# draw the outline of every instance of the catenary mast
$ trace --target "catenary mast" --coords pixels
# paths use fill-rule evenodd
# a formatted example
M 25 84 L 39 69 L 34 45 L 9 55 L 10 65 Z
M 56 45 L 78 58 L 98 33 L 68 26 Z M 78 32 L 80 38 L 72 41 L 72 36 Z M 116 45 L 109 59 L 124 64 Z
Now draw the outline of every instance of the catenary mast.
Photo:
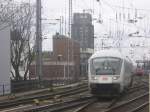
M 41 0 L 36 0 L 36 74 L 39 80 L 40 81 L 41 81 L 42 75 L 42 37 L 41 22 Z

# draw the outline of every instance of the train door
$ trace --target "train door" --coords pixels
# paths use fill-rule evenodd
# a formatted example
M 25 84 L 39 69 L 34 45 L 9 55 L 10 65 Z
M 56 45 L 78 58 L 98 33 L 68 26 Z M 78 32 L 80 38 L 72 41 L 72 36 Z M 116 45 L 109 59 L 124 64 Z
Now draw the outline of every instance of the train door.
M 129 62 L 127 62 L 127 68 L 126 66 L 127 72 L 127 74 L 128 78 L 127 76 L 128 84 L 126 85 L 131 86 L 132 84 L 132 77 L 133 79 L 132 75 L 132 71 L 133 67 L 131 63 Z
M 130 69 L 130 65 L 125 59 L 124 64 L 124 83 L 126 87 L 129 86 L 130 80 L 131 79 L 130 74 L 131 74 L 130 71 L 131 67 Z
M 122 92 L 124 88 L 125 82 L 124 78 L 125 76 L 124 77 L 125 68 L 125 64 L 123 63 L 125 63 L 123 59 L 120 75 L 120 92 Z

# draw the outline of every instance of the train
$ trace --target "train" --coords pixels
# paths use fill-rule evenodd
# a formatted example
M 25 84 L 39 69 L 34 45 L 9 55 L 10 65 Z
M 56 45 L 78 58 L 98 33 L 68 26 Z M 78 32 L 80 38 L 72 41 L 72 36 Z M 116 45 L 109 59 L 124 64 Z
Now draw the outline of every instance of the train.
M 138 60 L 136 61 L 135 70 L 134 74 L 139 76 L 148 75 L 150 74 L 150 61 L 148 60 Z
M 88 63 L 88 81 L 89 89 L 92 94 L 96 96 L 117 96 L 125 90 L 130 86 L 132 85 L 133 79 L 133 69 L 134 67 L 132 62 L 130 58 L 124 55 L 120 51 L 116 50 L 112 50 L 108 49 L 110 50 L 102 50 L 95 53 L 89 58 Z

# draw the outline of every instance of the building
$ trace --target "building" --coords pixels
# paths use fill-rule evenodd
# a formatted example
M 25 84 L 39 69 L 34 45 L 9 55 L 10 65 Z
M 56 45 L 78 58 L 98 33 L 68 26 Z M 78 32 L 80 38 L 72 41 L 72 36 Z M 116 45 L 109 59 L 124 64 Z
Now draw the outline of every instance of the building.
M 3 23 L 1 23 L 0 30 L 1 28 L 0 33 L 0 46 L 1 44 L 0 51 L 0 95 L 7 94 L 9 94 L 11 92 L 10 87 L 11 87 L 10 84 L 10 27 L 5 27 L 8 25 Z
M 80 44 L 80 63 L 81 75 L 85 76 L 87 74 L 88 61 L 89 57 L 91 56 L 94 51 L 94 26 L 92 24 L 92 18 L 91 14 L 87 13 L 74 13 L 73 19 L 72 30 L 72 37 L 73 39 L 78 41 Z
M 66 37 L 62 35 L 57 35 L 53 36 L 53 54 L 52 52 L 50 58 L 44 59 L 43 60 L 43 74 L 42 78 L 47 80 L 56 79 L 65 79 L 65 80 L 69 79 L 73 81 L 79 80 L 78 79 L 80 72 L 80 46 L 78 42 L 73 40 L 73 39 Z M 33 62 L 30 69 L 30 79 L 35 79 L 39 78 L 35 75 L 35 62 Z

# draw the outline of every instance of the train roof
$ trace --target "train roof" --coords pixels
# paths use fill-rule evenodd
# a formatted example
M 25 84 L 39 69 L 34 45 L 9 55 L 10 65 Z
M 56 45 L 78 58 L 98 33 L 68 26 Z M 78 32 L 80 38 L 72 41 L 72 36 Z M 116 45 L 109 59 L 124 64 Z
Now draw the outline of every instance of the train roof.
M 89 60 L 93 58 L 100 57 L 114 57 L 128 60 L 129 61 L 131 60 L 128 58 L 119 51 L 118 50 L 110 49 L 112 50 L 108 49 L 110 50 L 103 50 L 96 52 L 91 56 Z

